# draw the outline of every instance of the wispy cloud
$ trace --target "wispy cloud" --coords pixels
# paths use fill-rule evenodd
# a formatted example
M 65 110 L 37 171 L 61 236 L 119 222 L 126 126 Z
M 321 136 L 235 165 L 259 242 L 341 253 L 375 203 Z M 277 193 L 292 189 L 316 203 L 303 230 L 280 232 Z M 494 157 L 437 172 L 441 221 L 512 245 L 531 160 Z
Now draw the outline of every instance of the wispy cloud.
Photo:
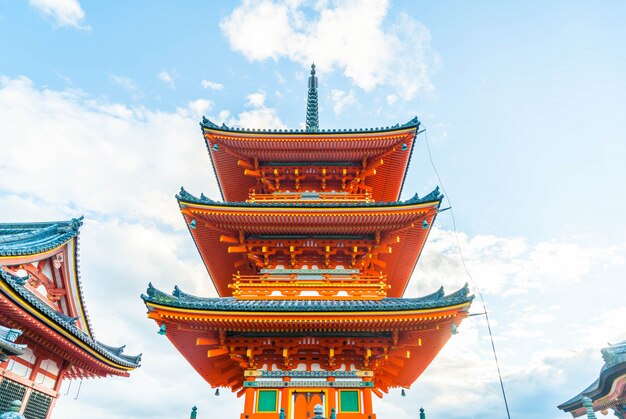
M 161 70 L 157 75 L 158 78 L 172 89 L 175 88 L 174 78 L 175 70 L 173 72 L 169 72 L 164 70 Z
M 77 0 L 29 0 L 29 4 L 44 15 L 52 19 L 54 23 L 57 27 L 71 27 L 82 30 L 91 30 L 90 26 L 84 24 L 85 14 L 80 4 Z
M 138 88 L 134 80 L 128 77 L 124 76 L 110 75 L 110 78 L 113 83 L 119 86 L 128 91 L 133 92 L 138 90 Z
M 335 115 L 339 115 L 347 108 L 352 105 L 356 104 L 356 98 L 353 91 L 346 92 L 341 90 L 333 89 L 331 92 L 331 99 L 333 103 L 333 110 Z
M 201 86 L 206 89 L 215 90 L 222 90 L 224 86 L 221 84 L 216 82 L 210 81 L 205 79 L 201 81 Z
M 330 2 L 319 3 L 311 10 L 309 3 L 300 1 L 257 1 L 246 0 L 223 19 L 220 26 L 229 41 L 231 48 L 253 61 L 259 61 L 284 57 L 308 67 L 314 60 L 320 72 L 339 69 L 358 86 L 366 90 L 370 90 L 380 85 L 387 85 L 396 90 L 396 95 L 402 99 L 411 99 L 419 93 L 434 91 L 431 75 L 438 65 L 439 58 L 430 45 L 430 32 L 425 26 L 406 14 L 401 14 L 395 21 L 386 22 L 389 6 L 387 1 L 377 2 L 368 1 Z

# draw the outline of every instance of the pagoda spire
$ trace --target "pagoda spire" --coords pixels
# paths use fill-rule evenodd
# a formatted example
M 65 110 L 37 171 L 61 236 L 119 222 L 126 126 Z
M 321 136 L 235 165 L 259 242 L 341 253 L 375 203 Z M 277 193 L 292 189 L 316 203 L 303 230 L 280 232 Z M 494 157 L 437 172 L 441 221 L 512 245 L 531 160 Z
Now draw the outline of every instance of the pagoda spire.
M 307 108 L 306 115 L 306 132 L 315 132 L 319 131 L 318 101 L 317 80 L 315 68 L 316 68 L 314 62 L 311 66 L 311 76 L 309 77 L 308 86 Z

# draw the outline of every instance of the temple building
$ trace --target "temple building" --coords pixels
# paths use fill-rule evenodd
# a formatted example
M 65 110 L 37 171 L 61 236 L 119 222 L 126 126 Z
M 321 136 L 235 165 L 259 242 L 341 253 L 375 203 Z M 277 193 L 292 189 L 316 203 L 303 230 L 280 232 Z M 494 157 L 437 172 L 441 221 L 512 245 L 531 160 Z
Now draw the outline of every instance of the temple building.
M 64 379 L 80 380 L 87 378 L 114 376 L 128 376 L 130 371 L 139 366 L 140 356 L 128 356 L 123 353 L 124 347 L 108 346 L 96 340 L 84 305 L 78 263 L 78 239 L 82 218 L 59 222 L 0 224 L 0 326 L 0 375 L 0 412 L 6 411 L 16 400 L 21 402 L 20 412 L 30 419 L 40 419 L 49 418 Z
M 599 411 L 606 415 L 610 408 L 618 419 L 626 419 L 626 341 L 620 343 L 606 347 L 601 350 L 602 356 L 605 363 L 600 372 L 598 379 L 583 391 L 568 401 L 558 406 L 559 409 L 569 413 L 574 417 L 579 417 L 585 415 L 591 419 L 596 419 L 595 411 Z
M 177 197 L 181 213 L 219 296 L 215 298 L 192 296 L 175 287 L 172 295 L 150 286 L 143 297 L 149 316 L 190 364 L 213 388 L 228 388 L 245 399 L 241 419 L 313 418 L 315 405 L 321 405 L 323 417 L 342 419 L 375 419 L 372 396 L 381 397 L 394 388 L 408 389 L 428 366 L 467 315 L 472 299 L 466 287 L 447 295 L 441 290 L 419 298 L 402 298 L 443 200 L 437 188 L 426 196 L 399 201 L 420 122 L 415 118 L 405 124 L 373 129 L 329 130 L 319 129 L 316 74 L 313 66 L 309 83 L 305 130 L 257 130 L 230 128 L 203 118 L 201 129 L 223 199 L 220 203 L 201 194 L 198 198 L 182 188 Z

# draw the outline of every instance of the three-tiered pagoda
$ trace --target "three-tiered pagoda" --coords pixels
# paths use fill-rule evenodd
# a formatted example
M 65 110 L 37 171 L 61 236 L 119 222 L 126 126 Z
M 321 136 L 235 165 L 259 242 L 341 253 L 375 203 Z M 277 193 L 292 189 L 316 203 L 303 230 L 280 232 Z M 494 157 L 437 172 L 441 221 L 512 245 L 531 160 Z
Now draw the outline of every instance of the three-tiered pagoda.
M 425 196 L 399 201 L 413 146 L 420 126 L 418 119 L 384 129 L 320 130 L 318 125 L 317 82 L 313 65 L 309 85 L 305 130 L 265 130 L 235 129 L 203 119 L 201 127 L 224 202 L 194 196 L 182 189 L 177 197 L 181 212 L 220 297 L 206 298 L 186 294 L 176 287 L 171 295 L 150 287 L 143 297 L 149 316 L 195 369 L 212 387 L 226 387 L 246 398 L 241 419 L 287 418 L 302 419 L 313 416 L 314 405 L 322 404 L 326 417 L 341 419 L 373 419 L 372 394 L 381 397 L 392 388 L 408 388 L 426 368 L 466 316 L 473 297 L 468 295 L 467 287 L 446 296 L 442 290 L 420 298 L 401 298 L 437 215 L 442 197 L 437 189 Z
M 116 376 L 129 376 L 130 372 L 139 366 L 141 355 L 130 356 L 123 353 L 124 348 L 106 345 L 96 340 L 85 308 L 78 265 L 78 247 L 79 229 L 83 222 L 81 218 L 68 221 L 32 223 L 0 223 L 0 413 L 5 412 L 15 401 L 27 419 L 45 419 L 50 417 L 64 380 Z

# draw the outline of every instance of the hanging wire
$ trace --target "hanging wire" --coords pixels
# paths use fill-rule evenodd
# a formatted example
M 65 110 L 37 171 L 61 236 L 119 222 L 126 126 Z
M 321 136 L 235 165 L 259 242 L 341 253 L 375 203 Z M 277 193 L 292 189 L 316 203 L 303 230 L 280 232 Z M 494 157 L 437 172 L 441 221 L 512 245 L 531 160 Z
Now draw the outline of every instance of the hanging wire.
M 68 380 L 68 387 L 66 393 L 65 391 L 65 395 L 68 395 L 72 384 L 73 380 L 69 379 L 71 380 Z
M 81 377 L 80 383 L 79 381 L 79 386 L 75 397 L 74 400 L 77 400 L 79 396 L 82 386 L 83 379 Z
M 35 364 L 33 361 L 36 359 L 35 352 L 37 351 L 39 344 L 38 342 L 35 342 L 35 347 L 32 351 L 32 353 L 28 361 L 27 361 L 33 368 Z M 26 367 L 25 374 L 21 376 L 24 377 L 25 377 L 30 374 L 31 372 L 32 374 L 32 368 L 30 373 L 28 371 L 29 367 Z
M 37 384 L 43 384 L 44 380 L 45 381 L 46 376 L 42 371 L 41 373 L 42 377 L 40 382 Z M 47 372 L 50 365 L 51 359 L 47 359 L 47 364 L 44 370 L 45 371 Z
M 458 235 L 455 217 L 452 203 L 434 163 L 429 145 L 428 136 L 426 130 L 424 130 L 425 142 L 430 162 L 433 169 L 444 194 L 448 201 L 453 227 L 454 234 L 460 257 L 463 267 L 471 283 L 478 293 L 483 309 L 483 313 L 477 313 L 473 315 L 480 315 L 484 314 L 486 321 L 492 349 L 499 379 L 502 394 L 508 419 L 511 418 L 507 399 L 495 346 L 485 301 L 480 288 L 472 276 L 466 264 Z
M 11 372 L 15 366 L 16 362 L 12 359 L 10 359 L 8 363 L 8 367 L 7 371 Z

